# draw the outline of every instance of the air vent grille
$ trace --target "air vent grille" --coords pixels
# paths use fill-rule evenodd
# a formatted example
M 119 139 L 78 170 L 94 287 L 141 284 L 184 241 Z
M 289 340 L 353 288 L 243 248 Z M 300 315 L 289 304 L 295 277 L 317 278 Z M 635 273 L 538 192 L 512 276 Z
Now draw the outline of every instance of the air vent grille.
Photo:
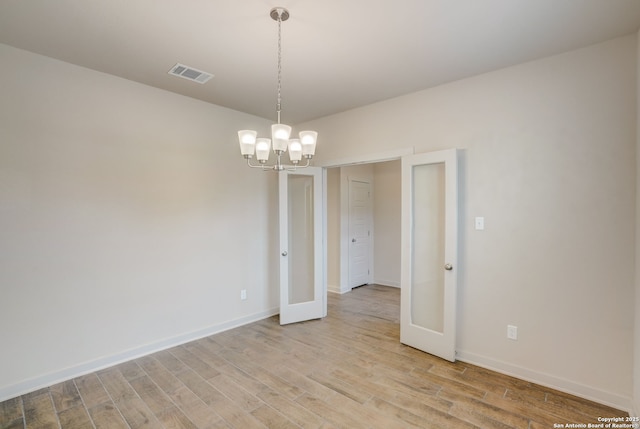
M 213 75 L 209 73 L 178 63 L 172 67 L 168 74 L 186 79 L 198 83 L 203 84 L 213 77 Z

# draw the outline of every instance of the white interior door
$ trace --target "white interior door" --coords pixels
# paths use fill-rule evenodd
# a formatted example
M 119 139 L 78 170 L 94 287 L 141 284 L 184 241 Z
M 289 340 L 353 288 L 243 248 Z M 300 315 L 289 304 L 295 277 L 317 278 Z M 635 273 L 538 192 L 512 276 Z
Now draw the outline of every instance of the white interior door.
M 453 149 L 402 157 L 401 307 L 401 342 L 408 345 L 451 361 L 455 360 L 457 278 L 457 232 L 458 228 L 457 161 L 457 151 Z
M 372 213 L 370 187 L 370 182 L 353 179 L 349 179 L 349 283 L 349 287 L 352 288 L 370 283 L 371 247 L 371 223 Z
M 324 286 L 322 234 L 323 222 L 322 214 L 323 194 L 323 173 L 321 168 L 311 167 L 294 171 L 284 171 L 279 174 L 279 214 L 280 236 L 280 325 L 325 317 L 326 313 Z

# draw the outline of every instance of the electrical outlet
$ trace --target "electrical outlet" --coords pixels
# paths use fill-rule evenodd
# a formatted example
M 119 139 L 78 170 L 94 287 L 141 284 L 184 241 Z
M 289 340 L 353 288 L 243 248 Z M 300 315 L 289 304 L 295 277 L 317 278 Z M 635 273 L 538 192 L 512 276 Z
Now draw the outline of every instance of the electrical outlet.
M 241 300 L 246 300 L 247 298 L 247 291 L 248 290 L 245 289 L 241 290 L 240 297 Z
M 507 338 L 513 340 L 517 340 L 517 326 L 512 325 L 508 325 L 507 328 Z

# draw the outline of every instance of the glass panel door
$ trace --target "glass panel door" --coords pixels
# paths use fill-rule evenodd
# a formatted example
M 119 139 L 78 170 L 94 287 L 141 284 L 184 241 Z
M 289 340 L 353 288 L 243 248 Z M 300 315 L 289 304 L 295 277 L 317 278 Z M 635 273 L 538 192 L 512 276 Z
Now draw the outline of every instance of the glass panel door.
M 444 247 L 445 203 L 445 170 L 444 163 L 413 165 L 413 196 L 413 221 L 411 263 L 412 270 L 411 281 L 411 319 L 413 324 L 439 333 L 443 333 L 444 317 L 444 283 L 445 279 L 443 267 L 445 263 Z
M 294 171 L 285 171 L 280 173 L 279 182 L 280 265 L 280 323 L 285 324 L 320 318 L 326 316 L 326 303 L 323 268 L 323 225 L 322 208 L 324 179 L 322 168 L 310 167 Z
M 289 286 L 289 304 L 294 304 L 312 301 L 314 297 L 314 227 L 313 176 L 288 174 L 287 178 L 288 182 L 288 220 Z
M 402 157 L 402 200 L 401 305 L 401 342 L 416 348 L 452 361 L 455 360 L 455 334 L 457 283 L 457 206 L 458 202 L 457 187 L 457 152 L 455 149 Z

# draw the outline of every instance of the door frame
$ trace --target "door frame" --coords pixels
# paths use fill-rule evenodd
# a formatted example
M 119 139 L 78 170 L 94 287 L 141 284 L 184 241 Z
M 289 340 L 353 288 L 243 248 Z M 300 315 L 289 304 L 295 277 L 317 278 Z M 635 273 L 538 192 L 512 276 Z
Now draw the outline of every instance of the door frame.
M 316 164 L 324 169 L 344 167 L 362 164 L 371 164 L 389 161 L 400 160 L 404 156 L 415 154 L 415 147 L 408 147 L 389 151 L 331 160 Z M 344 230 L 341 222 L 340 259 L 340 276 L 339 293 L 342 294 L 350 291 L 348 270 L 344 268 L 349 266 L 348 244 L 343 239 L 347 226 Z M 325 293 L 328 292 L 327 239 L 327 188 L 326 183 L 323 192 L 323 219 L 324 225 L 323 229 L 324 263 L 323 269 L 324 273 L 324 287 Z M 344 201 L 341 197 L 341 215 L 344 215 L 342 206 L 347 207 Z M 344 195 L 343 188 L 340 193 Z M 341 182 L 340 187 L 344 186 Z M 326 171 L 324 175 L 326 178 Z

